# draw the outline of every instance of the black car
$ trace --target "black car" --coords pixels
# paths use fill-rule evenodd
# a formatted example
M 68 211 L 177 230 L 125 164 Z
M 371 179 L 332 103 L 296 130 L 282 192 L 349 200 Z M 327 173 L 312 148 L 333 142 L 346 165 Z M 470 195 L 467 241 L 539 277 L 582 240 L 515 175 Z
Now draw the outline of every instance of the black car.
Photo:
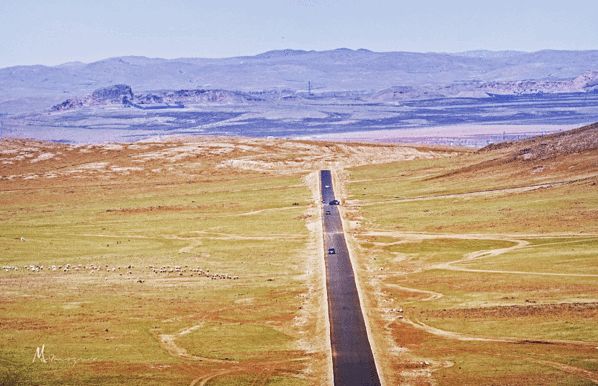
M 330 205 L 340 205 L 340 202 L 339 201 L 335 199 L 335 200 L 330 201 L 329 204 Z
M 331 255 L 336 254 L 336 252 L 334 248 L 329 248 L 328 250 L 328 254 Z
M 331 211 L 330 210 L 326 210 L 325 213 L 327 215 L 331 215 Z

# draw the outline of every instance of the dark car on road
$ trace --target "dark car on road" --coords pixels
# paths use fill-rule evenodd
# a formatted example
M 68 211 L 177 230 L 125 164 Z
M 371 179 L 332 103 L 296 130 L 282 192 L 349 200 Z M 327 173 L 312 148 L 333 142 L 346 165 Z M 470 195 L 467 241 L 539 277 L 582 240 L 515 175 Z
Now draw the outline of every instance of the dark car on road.
M 340 205 L 340 202 L 339 201 L 335 199 L 335 200 L 330 201 L 329 204 L 330 205 Z
M 325 213 L 327 215 L 331 215 L 331 211 L 330 210 L 326 210 Z
M 331 255 L 336 254 L 336 252 L 334 248 L 329 248 L 328 250 L 328 254 Z

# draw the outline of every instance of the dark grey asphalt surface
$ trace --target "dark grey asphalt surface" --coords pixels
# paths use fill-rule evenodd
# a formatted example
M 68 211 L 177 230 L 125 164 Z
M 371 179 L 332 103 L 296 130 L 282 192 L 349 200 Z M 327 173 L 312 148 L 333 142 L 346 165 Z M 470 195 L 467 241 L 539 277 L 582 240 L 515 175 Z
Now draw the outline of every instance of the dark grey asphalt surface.
M 331 341 L 333 361 L 334 385 L 339 386 L 355 386 L 380 385 L 380 383 L 366 329 L 355 281 L 354 274 L 345 239 L 340 213 L 337 205 L 329 205 L 330 201 L 335 200 L 331 172 L 327 170 L 322 170 L 320 175 L 321 179 L 321 192 L 323 203 L 323 223 L 329 315 L 331 328 Z M 329 248 L 335 248 L 335 254 L 328 254 Z

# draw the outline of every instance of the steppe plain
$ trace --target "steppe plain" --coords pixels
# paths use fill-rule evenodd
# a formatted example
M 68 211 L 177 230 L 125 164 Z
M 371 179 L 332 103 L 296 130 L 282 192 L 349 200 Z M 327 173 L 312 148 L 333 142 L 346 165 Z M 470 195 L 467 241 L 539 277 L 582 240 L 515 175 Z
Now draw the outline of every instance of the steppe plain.
M 385 384 L 590 384 L 598 382 L 598 272 L 595 259 L 598 254 L 598 129 L 596 125 L 579 130 L 476 151 L 452 148 L 219 137 L 174 138 L 125 144 L 71 145 L 22 140 L 3 140 L 0 155 L 0 265 L 0 384 L 66 384 L 319 385 L 331 382 L 317 171 L 322 168 L 333 168 L 356 273 L 380 374 Z M 43 345 L 45 363 L 33 354 Z
M 310 172 L 325 166 L 357 165 L 437 156 L 435 151 L 376 145 L 348 145 L 234 138 L 196 137 L 155 142 L 76 146 L 21 140 L 2 141 L 1 213 L 0 246 L 2 253 L 0 320 L 2 384 L 322 384 L 330 381 L 328 341 L 325 302 L 317 174 Z M 46 362 L 31 359 L 42 344 Z
M 349 169 L 340 175 L 345 182 L 346 215 L 350 221 L 359 276 L 373 330 L 377 332 L 378 359 L 388 384 L 592 384 L 598 382 L 598 338 L 596 324 L 598 317 L 598 194 L 598 124 L 584 128 L 516 143 L 499 145 L 455 157 L 400 162 L 383 166 L 366 166 Z

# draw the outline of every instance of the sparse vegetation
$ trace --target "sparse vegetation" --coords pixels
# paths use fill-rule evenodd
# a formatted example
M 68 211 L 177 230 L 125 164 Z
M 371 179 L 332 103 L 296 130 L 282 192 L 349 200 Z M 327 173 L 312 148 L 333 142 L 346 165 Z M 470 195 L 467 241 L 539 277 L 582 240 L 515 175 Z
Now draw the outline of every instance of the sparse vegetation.
M 351 223 L 361 280 L 365 287 L 377 342 L 383 353 L 402 351 L 400 355 L 385 355 L 380 359 L 392 383 L 437 381 L 442 384 L 588 384 L 598 381 L 595 350 L 598 340 L 595 326 L 598 321 L 598 273 L 595 268 L 598 254 L 598 198 L 595 193 L 598 175 L 597 129 L 595 125 L 572 132 L 499 147 L 448 159 L 407 161 L 390 165 L 353 167 L 345 177 L 350 205 L 347 210 Z
M 2 141 L 0 188 L 0 334 L 0 384 L 256 384 L 304 385 L 328 383 L 329 376 L 321 247 L 318 241 L 317 182 L 305 172 L 328 165 L 351 167 L 338 175 L 345 193 L 340 210 L 344 212 L 379 364 L 388 383 L 499 384 L 587 384 L 598 381 L 595 348 L 598 344 L 598 275 L 595 262 L 598 245 L 596 151 L 594 145 L 576 146 L 568 136 L 546 146 L 541 143 L 513 144 L 476 152 L 369 145 L 338 145 L 288 141 L 210 138 L 116 145 L 71 146 L 27 141 Z M 31 362 L 35 349 L 44 344 L 47 363 Z M 558 142 L 568 149 L 560 155 Z
M 294 385 L 327 383 L 329 378 L 322 259 L 315 225 L 319 221 L 315 204 L 317 181 L 306 173 L 329 163 L 355 165 L 438 155 L 432 150 L 380 145 L 339 145 L 322 143 L 207 137 L 127 144 L 72 146 L 20 140 L 3 141 L 0 161 L 4 165 L 0 177 L 0 333 L 0 358 L 13 380 L 25 363 L 32 383 L 57 384 L 73 383 L 102 384 L 241 384 L 259 382 Z M 30 363 L 36 347 L 44 344 L 47 363 Z
M 177 163 L 154 153 L 167 150 L 161 143 L 130 145 L 131 150 L 109 150 L 109 146 L 75 148 L 37 143 L 30 144 L 62 155 L 31 164 L 26 156 L 5 167 L 0 185 L 0 249 L 2 253 L 0 277 L 0 359 L 3 363 L 2 384 L 186 384 L 232 370 L 227 376 L 230 382 L 262 378 L 267 367 L 267 378 L 303 384 L 326 382 L 326 345 L 323 313 L 319 312 L 321 291 L 314 233 L 309 233 L 306 225 L 316 220 L 310 191 L 299 173 L 285 175 L 216 167 L 224 158 L 216 153 L 217 141 L 207 140 L 200 161 L 191 153 L 201 145 L 180 144 L 188 149 Z M 83 168 L 79 165 L 102 162 L 127 167 L 138 158 L 148 161 L 134 163 L 142 169 L 123 173 L 107 168 Z M 45 344 L 46 363 L 30 363 L 36 347 Z M 25 146 L 17 144 L 18 152 L 28 152 Z M 58 177 L 48 178 L 44 174 L 55 173 Z

